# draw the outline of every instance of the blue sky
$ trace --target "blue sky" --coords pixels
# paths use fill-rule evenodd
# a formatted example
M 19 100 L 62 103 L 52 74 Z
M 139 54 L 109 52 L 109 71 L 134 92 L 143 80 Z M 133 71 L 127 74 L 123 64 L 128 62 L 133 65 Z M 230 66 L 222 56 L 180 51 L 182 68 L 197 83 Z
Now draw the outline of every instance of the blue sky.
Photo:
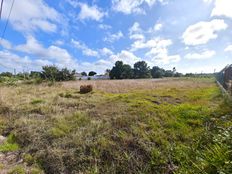
M 102 73 L 108 68 L 112 67 L 115 61 L 121 60 L 125 63 L 132 65 L 136 62 L 144 59 L 151 67 L 155 65 L 168 69 L 176 67 L 178 71 L 183 73 L 192 72 L 213 72 L 215 68 L 218 71 L 228 64 L 232 64 L 232 1 L 228 0 L 193 0 L 189 1 L 179 0 L 70 0 L 15 0 L 7 29 L 3 38 L 0 43 L 0 71 L 8 71 L 13 72 L 15 68 L 17 72 L 24 71 L 41 70 L 41 66 L 48 65 L 53 65 L 75 69 L 79 72 L 92 70 Z M 3 32 L 9 12 L 13 0 L 5 0 L 3 7 L 2 18 L 0 22 L 0 36 Z

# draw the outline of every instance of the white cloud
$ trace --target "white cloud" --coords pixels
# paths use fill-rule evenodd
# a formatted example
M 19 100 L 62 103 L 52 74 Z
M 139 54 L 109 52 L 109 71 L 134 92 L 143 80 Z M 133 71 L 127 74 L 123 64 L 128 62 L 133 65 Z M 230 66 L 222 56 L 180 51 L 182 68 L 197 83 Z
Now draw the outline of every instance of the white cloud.
M 206 3 L 210 3 L 214 1 L 213 0 L 202 0 Z
M 216 53 L 214 50 L 206 50 L 200 53 L 189 53 L 185 55 L 185 58 L 188 59 L 197 59 L 201 60 L 204 59 L 208 59 L 214 56 Z
M 136 62 L 141 60 L 142 59 L 136 56 L 131 52 L 126 50 L 122 50 L 121 52 L 115 55 L 113 55 L 110 57 L 110 61 L 114 63 L 115 62 L 119 60 L 124 62 L 126 64 L 132 65 Z
M 3 48 L 7 49 L 11 49 L 12 48 L 12 44 L 7 40 L 3 39 L 0 40 L 0 44 Z
M 19 45 L 15 47 L 15 50 L 22 52 L 27 53 L 40 59 L 46 60 L 50 60 L 55 64 L 60 67 L 74 67 L 77 65 L 75 60 L 73 60 L 73 58 L 68 52 L 68 51 L 59 47 L 52 45 L 47 48 L 46 48 L 37 41 L 34 37 L 28 35 L 26 44 Z
M 163 25 L 164 24 L 158 23 L 154 26 L 154 30 L 156 31 L 160 31 L 162 29 Z
M 146 4 L 150 7 L 151 7 L 157 2 L 159 2 L 163 4 L 166 2 L 163 0 L 113 0 L 112 3 L 113 7 L 112 5 L 113 10 L 118 11 L 116 12 L 121 12 L 125 14 L 137 13 L 138 14 L 144 14 L 145 12 L 142 8 L 141 6 L 144 4 Z
M 232 52 L 232 45 L 228 45 L 225 49 L 224 51 L 227 52 Z
M 104 47 L 104 48 L 101 49 L 100 52 L 103 56 L 109 56 L 113 55 L 113 52 L 109 49 Z
M 74 46 L 82 51 L 83 55 L 87 56 L 98 57 L 99 57 L 99 53 L 98 52 L 87 47 L 85 44 L 81 43 L 80 42 L 73 39 L 71 41 L 74 45 Z
M 169 55 L 168 51 L 168 47 L 173 44 L 171 40 L 167 40 L 158 38 L 157 39 L 148 41 L 144 46 L 151 48 L 151 49 L 144 55 L 150 59 L 150 61 L 159 63 L 160 64 L 168 64 L 172 62 L 177 62 L 181 59 L 179 55 Z
M 129 27 L 129 33 L 132 34 L 137 33 L 141 33 L 142 31 L 141 27 L 140 29 L 140 24 L 137 22 L 136 21 L 130 29 Z
M 112 28 L 112 26 L 105 24 L 99 24 L 98 26 L 100 29 L 107 30 Z
M 57 23 L 61 22 L 62 20 L 61 16 L 55 9 L 50 7 L 42 0 L 38 0 L 34 1 L 30 0 L 22 0 L 18 1 L 16 0 L 14 4 L 10 18 L 10 22 L 15 29 L 21 31 L 25 32 L 32 31 L 40 29 L 46 32 L 55 32 L 57 29 Z M 10 7 L 12 2 L 11 0 L 6 0 L 8 1 L 4 1 L 4 6 L 2 14 L 3 19 L 7 20 L 8 16 Z
M 200 22 L 193 25 L 189 26 L 183 34 L 182 36 L 183 40 L 186 45 L 199 45 L 208 43 L 209 40 L 215 39 L 218 37 L 217 32 L 227 29 L 228 25 L 224 22 L 224 20 L 215 19 L 209 22 Z
M 114 34 L 107 34 L 109 35 L 102 40 L 113 43 L 114 42 L 124 37 L 123 33 L 120 31 Z
M 79 13 L 78 17 L 80 20 L 84 20 L 89 19 L 99 21 L 107 14 L 105 13 L 95 5 L 93 6 L 88 6 L 88 5 L 83 3 L 79 3 L 79 5 L 81 9 L 80 13 Z
M 232 1 L 230 0 L 215 0 L 215 6 L 213 10 L 212 11 L 211 16 L 223 16 L 227 17 L 232 18 Z
M 20 57 L 19 55 L 15 54 L 12 52 L 6 51 L 8 50 L 2 50 L 4 51 L 0 51 L 0 59 L 1 65 L 7 70 L 5 71 L 9 71 L 13 72 L 15 68 L 16 72 L 21 72 L 25 71 L 27 72 L 33 70 L 41 70 L 41 67 L 46 65 L 50 65 L 54 64 L 54 63 L 48 60 L 40 59 L 32 59 L 27 56 L 24 56 Z
M 171 45 L 172 45 L 172 41 L 168 39 L 154 38 L 156 39 L 152 39 L 147 41 L 138 40 L 140 41 L 135 41 L 131 46 L 131 48 L 132 46 L 131 51 L 136 51 L 140 49 L 151 48 L 155 48 L 155 49 L 157 48 L 162 49 L 167 47 Z
M 169 55 L 168 47 L 171 45 L 172 45 L 172 41 L 169 39 L 155 38 L 147 41 L 139 40 L 135 41 L 131 46 L 131 51 L 135 51 L 143 49 L 148 49 L 148 50 L 145 54 L 146 58 L 150 61 L 148 62 L 154 62 L 162 64 L 168 64 L 172 62 L 177 62 L 181 59 L 179 55 Z
M 137 22 L 136 21 L 130 29 L 129 27 L 129 35 L 130 39 L 137 40 L 144 40 L 145 38 L 146 37 L 142 34 L 143 32 L 144 31 L 140 28 L 140 24 Z

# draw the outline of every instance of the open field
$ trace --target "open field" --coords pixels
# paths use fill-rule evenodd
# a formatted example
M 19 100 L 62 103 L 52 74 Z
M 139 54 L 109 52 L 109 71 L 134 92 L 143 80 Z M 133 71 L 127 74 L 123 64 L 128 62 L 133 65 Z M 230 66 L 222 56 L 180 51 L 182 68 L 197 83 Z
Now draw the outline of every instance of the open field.
M 38 85 L 32 85 L 21 84 L 14 86 L 0 85 L 0 134 L 8 137 L 8 142 L 0 146 L 0 151 L 4 153 L 11 152 L 17 152 L 18 157 L 24 161 L 12 169 L 24 171 L 24 167 L 32 172 L 53 174 L 62 173 L 130 173 L 193 173 L 232 173 L 232 131 L 232 104 L 224 98 L 213 79 L 181 79 L 141 80 L 128 80 L 80 81 L 57 83 L 51 86 L 45 83 Z M 92 84 L 94 88 L 93 92 L 86 94 L 79 94 L 79 87 L 83 84 Z M 4 170 L 7 166 L 0 164 L 0 169 Z

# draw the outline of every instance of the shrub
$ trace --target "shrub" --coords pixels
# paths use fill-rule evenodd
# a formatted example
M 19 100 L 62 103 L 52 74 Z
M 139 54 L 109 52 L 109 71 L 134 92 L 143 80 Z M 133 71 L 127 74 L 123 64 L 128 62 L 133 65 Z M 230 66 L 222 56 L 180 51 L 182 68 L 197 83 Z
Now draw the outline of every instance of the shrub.
M 24 168 L 25 167 L 18 165 L 20 166 L 16 166 L 7 173 L 9 174 L 26 174 L 26 172 Z
M 80 88 L 80 93 L 83 94 L 91 92 L 93 90 L 93 86 L 91 85 L 81 85 Z

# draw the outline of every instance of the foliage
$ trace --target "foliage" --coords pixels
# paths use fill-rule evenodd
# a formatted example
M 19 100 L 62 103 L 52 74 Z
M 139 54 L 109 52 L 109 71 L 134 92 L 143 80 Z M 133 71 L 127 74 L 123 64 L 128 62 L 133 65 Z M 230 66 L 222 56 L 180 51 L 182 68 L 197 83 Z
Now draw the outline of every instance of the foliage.
M 153 78 L 160 78 L 164 77 L 165 71 L 164 69 L 157 67 L 159 66 L 154 66 L 151 70 L 151 74 Z
M 145 61 L 138 61 L 140 62 L 136 62 L 134 65 L 134 78 L 150 78 L 151 74 L 150 73 L 150 69 Z
M 15 143 L 15 138 L 13 134 L 10 134 L 7 139 L 4 143 L 0 145 L 0 152 L 10 152 L 19 150 L 19 147 L 17 143 Z
M 2 72 L 0 75 L 1 76 L 8 77 L 12 77 L 14 75 L 12 73 L 8 72 Z
M 82 77 L 83 76 L 87 76 L 87 73 L 85 72 L 81 72 Z
M 26 174 L 27 173 L 23 166 L 19 165 L 17 166 L 16 166 L 7 173 L 9 174 Z
M 42 78 L 50 81 L 64 81 L 73 80 L 75 79 L 74 74 L 75 76 L 75 70 L 73 70 L 71 71 L 66 68 L 64 68 L 60 70 L 55 66 L 43 66 L 42 69 L 43 69 L 42 74 Z
M 93 76 L 97 74 L 96 72 L 92 71 L 90 71 L 88 75 L 91 76 Z
M 231 103 L 224 100 L 213 79 L 178 78 L 176 80 L 164 81 L 139 80 L 111 81 L 95 81 L 95 92 L 90 94 L 82 95 L 76 91 L 77 84 L 86 84 L 87 82 L 79 81 L 72 87 L 68 81 L 65 88 L 58 85 L 48 87 L 44 85 L 27 85 L 21 84 L 16 87 L 2 88 L 2 98 L 8 109 L 3 109 L 0 115 L 4 133 L 14 132 L 14 141 L 20 145 L 22 153 L 31 154 L 23 157 L 28 164 L 35 162 L 44 169 L 46 173 L 155 173 L 193 174 L 197 173 L 212 174 L 216 173 L 227 174 L 231 173 L 232 128 Z M 39 97 L 45 101 L 38 104 L 30 104 Z M 145 84 L 140 88 L 133 88 L 135 84 L 139 86 L 141 82 Z M 117 88 L 112 92 L 108 90 L 112 88 Z M 28 100 L 22 100 L 26 96 Z
M 115 65 L 109 73 L 110 78 L 113 79 L 128 79 L 133 78 L 133 70 L 130 65 L 125 64 L 124 65 L 122 61 L 117 61 L 115 64 Z

